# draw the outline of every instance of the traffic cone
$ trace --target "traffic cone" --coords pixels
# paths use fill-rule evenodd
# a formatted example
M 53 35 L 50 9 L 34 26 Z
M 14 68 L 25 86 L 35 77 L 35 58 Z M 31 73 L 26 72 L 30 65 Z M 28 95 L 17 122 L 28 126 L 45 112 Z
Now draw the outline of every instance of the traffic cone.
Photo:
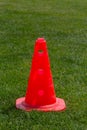
M 54 90 L 54 86 L 51 72 L 49 59 L 47 49 L 46 40 L 45 42 L 44 38 L 38 38 L 36 41 L 35 47 L 34 49 L 34 53 L 32 61 L 31 71 L 30 72 L 30 76 L 28 81 L 28 85 L 25 97 L 22 97 L 16 100 L 16 108 L 21 109 L 27 111 L 35 110 L 42 111 L 63 111 L 66 107 L 64 100 L 60 98 L 57 98 Z

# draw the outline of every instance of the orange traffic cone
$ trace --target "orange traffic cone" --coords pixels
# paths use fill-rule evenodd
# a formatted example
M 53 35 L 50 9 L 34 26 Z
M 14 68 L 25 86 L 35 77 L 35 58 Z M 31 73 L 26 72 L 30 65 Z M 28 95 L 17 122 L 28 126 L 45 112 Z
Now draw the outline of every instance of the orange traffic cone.
M 22 109 L 26 111 L 36 110 L 43 111 L 61 111 L 65 109 L 66 107 L 64 100 L 60 98 L 57 98 L 55 94 L 53 81 L 51 72 L 50 67 L 50 63 L 49 61 L 47 49 L 46 42 L 44 39 L 45 38 L 38 38 L 36 41 L 34 52 L 32 63 L 30 75 L 28 83 L 28 86 L 25 97 L 20 98 L 16 100 L 16 107 L 20 109 Z

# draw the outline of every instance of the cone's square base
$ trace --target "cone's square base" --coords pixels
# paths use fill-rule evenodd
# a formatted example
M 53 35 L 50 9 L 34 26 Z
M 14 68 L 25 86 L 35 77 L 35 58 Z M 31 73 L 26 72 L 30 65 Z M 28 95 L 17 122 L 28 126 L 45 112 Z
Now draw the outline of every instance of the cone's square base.
M 66 106 L 64 100 L 60 98 L 56 98 L 56 103 L 49 105 L 42 106 L 34 107 L 31 106 L 25 103 L 25 97 L 20 97 L 22 98 L 18 98 L 16 101 L 16 107 L 17 109 L 21 109 L 26 111 L 30 111 L 34 110 L 47 112 L 48 111 L 62 111 L 66 109 Z

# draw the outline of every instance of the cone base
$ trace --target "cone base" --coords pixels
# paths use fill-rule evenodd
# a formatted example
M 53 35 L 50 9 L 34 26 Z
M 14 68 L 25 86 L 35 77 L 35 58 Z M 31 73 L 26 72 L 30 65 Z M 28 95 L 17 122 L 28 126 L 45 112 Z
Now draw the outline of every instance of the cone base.
M 34 107 L 31 106 L 25 103 L 25 97 L 20 97 L 22 98 L 18 98 L 16 101 L 16 107 L 17 109 L 21 109 L 27 111 L 37 110 L 38 111 L 46 111 L 44 112 L 49 111 L 62 111 L 66 109 L 66 106 L 64 100 L 60 98 L 56 98 L 56 103 L 49 105 L 42 106 Z

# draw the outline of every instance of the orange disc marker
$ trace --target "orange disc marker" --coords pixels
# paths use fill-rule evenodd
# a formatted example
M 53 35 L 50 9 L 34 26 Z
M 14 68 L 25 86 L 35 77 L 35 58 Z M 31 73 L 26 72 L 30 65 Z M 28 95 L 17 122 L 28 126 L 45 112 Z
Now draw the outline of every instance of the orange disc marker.
M 54 86 L 53 82 L 52 75 L 50 67 L 50 63 L 48 55 L 46 41 L 45 42 L 44 38 L 38 38 L 36 41 L 35 47 L 34 50 L 34 54 L 33 56 L 31 69 L 30 76 L 28 81 L 28 85 L 25 97 L 22 97 L 16 100 L 16 108 L 21 109 L 27 111 L 35 110 L 42 111 L 63 111 L 66 107 L 64 100 L 60 98 L 57 98 L 55 93 Z

